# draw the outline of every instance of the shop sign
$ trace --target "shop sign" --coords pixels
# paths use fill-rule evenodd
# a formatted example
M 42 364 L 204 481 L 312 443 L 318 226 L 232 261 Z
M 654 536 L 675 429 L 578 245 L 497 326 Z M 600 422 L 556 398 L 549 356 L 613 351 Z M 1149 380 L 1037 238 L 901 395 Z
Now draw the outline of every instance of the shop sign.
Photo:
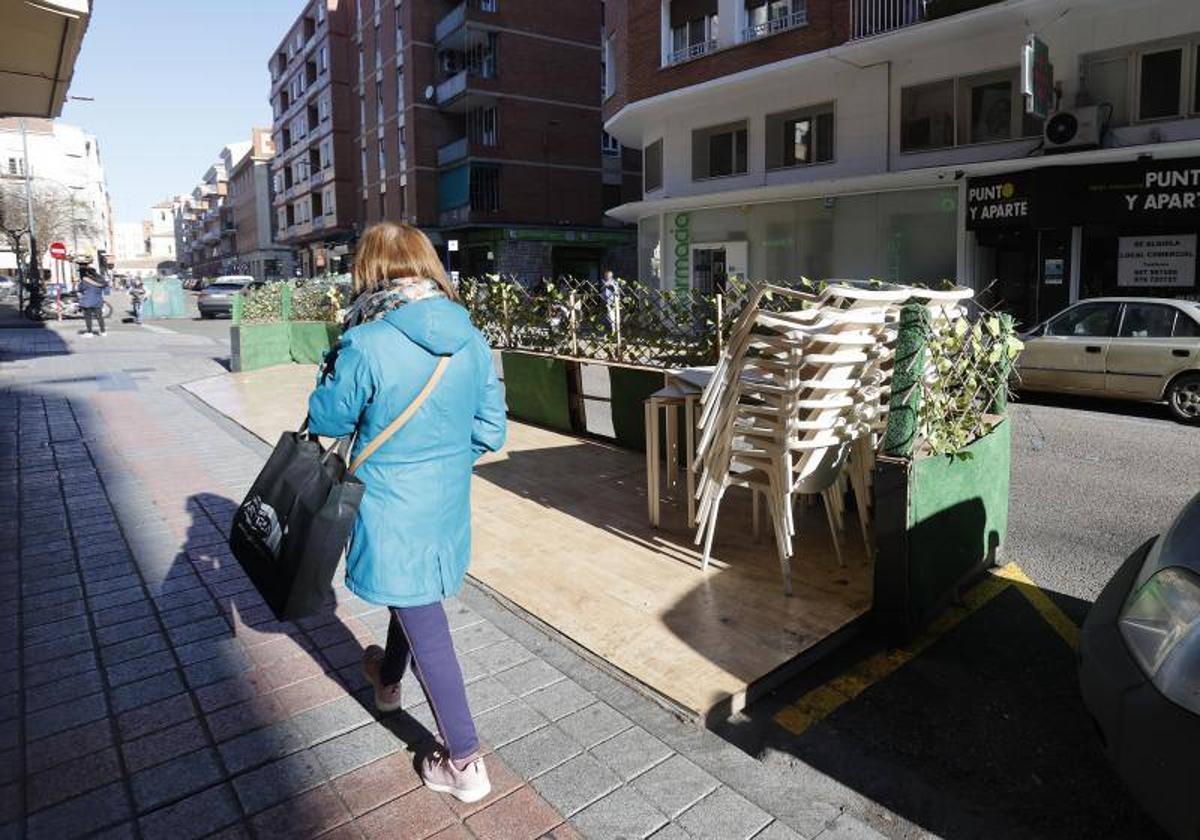
M 690 260 L 691 253 L 690 214 L 686 213 L 677 213 L 674 218 L 673 240 L 674 256 L 674 285 L 677 292 L 689 292 L 691 287 Z
M 1197 234 L 1170 236 L 1119 237 L 1117 275 L 1118 287 L 1169 287 L 1192 288 L 1195 282 Z
M 1025 226 L 1030 220 L 1032 205 L 1029 187 L 1030 179 L 1027 173 L 1016 173 L 1005 176 L 972 179 L 968 182 L 967 195 L 967 227 L 972 228 Z
M 1036 36 L 1030 35 L 1022 50 L 1022 70 L 1021 83 L 1026 113 L 1042 119 L 1048 116 L 1053 106 L 1054 95 L 1053 78 L 1053 67 L 1050 62 L 1048 45 Z

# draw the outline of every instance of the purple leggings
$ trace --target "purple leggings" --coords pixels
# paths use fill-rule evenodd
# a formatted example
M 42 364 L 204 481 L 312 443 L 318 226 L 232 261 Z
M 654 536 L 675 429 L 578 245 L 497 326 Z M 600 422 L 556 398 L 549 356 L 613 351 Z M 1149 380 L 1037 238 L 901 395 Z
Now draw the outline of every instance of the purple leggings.
M 442 604 L 438 603 L 416 607 L 391 607 L 386 649 L 380 672 L 381 681 L 387 685 L 399 683 L 410 662 L 433 712 L 443 742 L 453 761 L 462 761 L 472 757 L 480 747 L 466 697 L 462 674 L 452 642 L 447 619 Z

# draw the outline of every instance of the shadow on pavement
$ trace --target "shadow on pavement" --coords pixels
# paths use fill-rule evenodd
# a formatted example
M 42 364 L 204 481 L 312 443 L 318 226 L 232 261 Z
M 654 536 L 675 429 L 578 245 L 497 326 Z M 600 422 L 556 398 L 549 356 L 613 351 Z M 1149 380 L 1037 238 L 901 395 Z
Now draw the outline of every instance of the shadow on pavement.
M 1164 420 L 1172 420 L 1170 412 L 1165 403 L 1152 403 L 1113 399 L 1107 399 L 1041 392 L 1020 391 L 1012 403 L 1014 407 L 1024 404 L 1028 404 L 1130 417 Z
M 747 751 L 774 760 L 798 759 L 927 830 L 946 838 L 1158 838 L 1164 836 L 1126 792 L 1108 764 L 1078 690 L 1075 654 L 1016 588 L 1009 586 L 910 660 L 795 735 L 775 716 L 812 690 L 883 650 L 870 638 L 859 639 L 785 689 L 750 708 L 744 719 L 727 722 L 718 732 Z M 1083 615 L 1088 605 L 1064 595 L 1051 597 L 1070 614 Z

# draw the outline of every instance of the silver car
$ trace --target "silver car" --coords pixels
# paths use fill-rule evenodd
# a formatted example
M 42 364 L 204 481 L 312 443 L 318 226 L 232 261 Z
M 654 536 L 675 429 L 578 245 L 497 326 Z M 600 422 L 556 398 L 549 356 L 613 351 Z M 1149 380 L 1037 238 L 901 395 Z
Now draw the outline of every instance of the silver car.
M 1172 299 L 1106 297 L 1080 301 L 1022 335 L 1026 347 L 1016 363 L 1020 389 L 1153 402 L 1166 401 L 1173 415 L 1182 422 L 1200 423 L 1200 303 Z

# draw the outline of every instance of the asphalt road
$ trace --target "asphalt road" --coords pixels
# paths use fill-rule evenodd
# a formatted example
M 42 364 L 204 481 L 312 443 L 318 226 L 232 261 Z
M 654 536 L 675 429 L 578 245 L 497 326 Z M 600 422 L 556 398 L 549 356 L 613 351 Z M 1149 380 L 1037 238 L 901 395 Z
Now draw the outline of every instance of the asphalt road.
M 1009 534 L 1003 557 L 1018 564 L 1042 588 L 1090 602 L 1094 599 L 1121 561 L 1144 541 L 1166 527 L 1183 504 L 1200 490 L 1200 427 L 1180 425 L 1169 418 L 1164 406 L 1063 398 L 1029 394 L 1009 407 L 1014 426 Z

